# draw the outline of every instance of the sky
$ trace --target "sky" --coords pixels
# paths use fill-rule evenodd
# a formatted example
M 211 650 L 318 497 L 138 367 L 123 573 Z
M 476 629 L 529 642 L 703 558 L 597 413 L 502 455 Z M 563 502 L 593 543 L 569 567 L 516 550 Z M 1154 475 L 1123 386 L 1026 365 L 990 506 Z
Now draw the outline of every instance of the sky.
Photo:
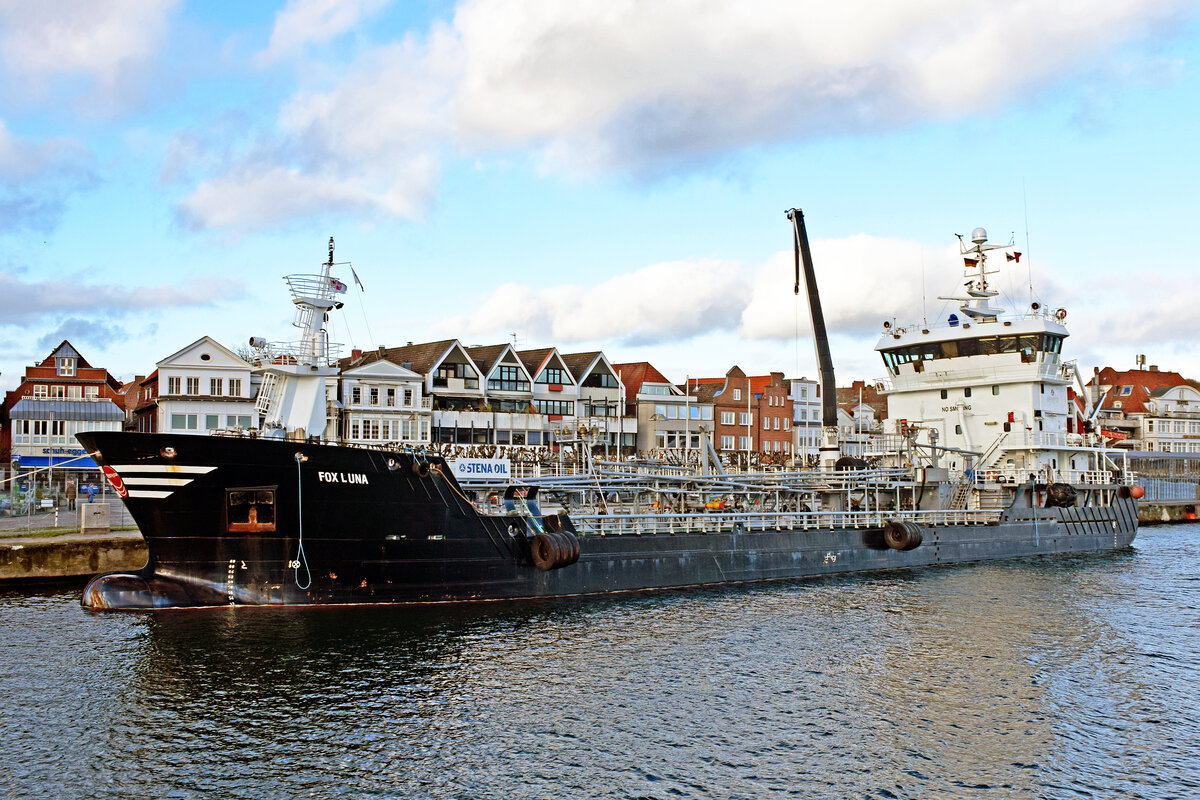
M 817 377 L 806 304 L 793 295 L 791 206 L 804 211 L 839 385 L 885 375 L 875 347 L 884 321 L 937 323 L 953 311 L 965 277 L 956 236 L 984 226 L 993 242 L 1012 242 L 1024 257 L 995 278 L 1005 309 L 1064 308 L 1071 335 L 1063 350 L 1088 376 L 1094 367 L 1134 368 L 1136 359 L 1200 379 L 1199 268 L 1191 243 L 1200 177 L 1200 8 L 1185 0 L 811 2 L 462 0 L 296 0 L 277 4 L 162 0 L 0 0 L 0 389 L 13 389 L 24 371 L 68 338 L 90 363 L 127 381 L 205 334 L 234 349 L 254 335 L 278 342 L 298 338 L 283 275 L 317 271 L 334 236 L 339 275 L 351 288 L 330 327 L 345 351 L 444 339 L 574 352 L 602 349 L 613 362 L 649 361 L 672 380 L 722 375 L 735 364 L 752 374 Z

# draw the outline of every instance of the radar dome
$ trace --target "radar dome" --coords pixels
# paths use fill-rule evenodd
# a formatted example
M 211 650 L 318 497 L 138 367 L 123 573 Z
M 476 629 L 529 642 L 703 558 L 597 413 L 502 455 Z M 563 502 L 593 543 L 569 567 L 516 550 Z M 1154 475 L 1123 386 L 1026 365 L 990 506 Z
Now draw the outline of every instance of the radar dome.
M 987 233 L 985 229 L 981 227 L 976 227 L 972 233 L 971 239 L 974 244 L 981 244 L 988 240 Z

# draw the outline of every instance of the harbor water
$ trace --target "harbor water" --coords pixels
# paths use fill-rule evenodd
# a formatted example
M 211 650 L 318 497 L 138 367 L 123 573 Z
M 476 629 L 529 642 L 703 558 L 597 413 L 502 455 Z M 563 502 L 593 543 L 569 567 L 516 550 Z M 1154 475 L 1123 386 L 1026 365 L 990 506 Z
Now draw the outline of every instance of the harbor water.
M 1195 798 L 1200 790 L 1200 524 L 1143 528 L 1133 548 L 1098 556 L 1039 559 L 602 599 L 434 608 L 222 609 L 94 614 L 79 609 L 79 587 L 29 588 L 0 592 L 0 796 L 8 798 L 273 797 L 420 798 Z

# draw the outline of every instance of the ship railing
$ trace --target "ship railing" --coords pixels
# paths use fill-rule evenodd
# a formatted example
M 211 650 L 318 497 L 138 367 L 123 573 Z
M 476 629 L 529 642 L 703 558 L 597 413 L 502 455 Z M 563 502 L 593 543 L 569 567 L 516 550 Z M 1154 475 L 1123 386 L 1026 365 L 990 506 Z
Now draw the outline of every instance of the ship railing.
M 340 358 L 343 344 L 323 341 L 303 340 L 268 342 L 262 350 L 262 363 L 285 365 L 299 365 L 320 364 L 324 366 L 334 366 Z
M 346 285 L 332 276 L 327 277 L 322 274 L 294 274 L 283 277 L 288 285 L 294 299 L 304 302 L 327 303 L 334 300 L 338 294 L 343 293 Z
M 969 525 L 986 525 L 999 520 L 1000 511 L 994 509 L 963 510 L 897 511 L 880 510 L 858 511 L 699 513 L 601 514 L 571 514 L 570 518 L 581 535 L 613 535 L 692 534 L 810 530 L 833 530 L 882 528 L 890 520 L 907 520 L 926 526 Z
M 1034 483 L 1064 483 L 1097 487 L 1108 486 L 1129 482 L 1127 477 L 1111 470 L 1034 470 L 1006 467 L 974 470 L 967 472 L 968 479 L 977 485 L 994 484 L 1005 484 L 1010 485 Z

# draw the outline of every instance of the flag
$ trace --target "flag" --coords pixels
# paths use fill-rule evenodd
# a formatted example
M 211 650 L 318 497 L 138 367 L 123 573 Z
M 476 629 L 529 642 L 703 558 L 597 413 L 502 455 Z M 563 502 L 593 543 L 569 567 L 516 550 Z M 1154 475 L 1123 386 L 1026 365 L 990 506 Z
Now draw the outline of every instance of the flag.
M 346 285 L 336 278 L 330 277 L 329 281 L 331 290 L 336 293 L 345 293 L 347 289 Z
M 365 290 L 359 278 L 351 265 L 351 270 L 353 279 L 355 283 L 358 287 L 361 292 Z
M 964 263 L 967 268 L 972 268 L 978 266 L 978 260 L 974 258 L 970 258 L 964 257 Z
M 1023 253 L 1014 251 L 1015 252 L 1006 254 L 1007 260 L 1010 261 L 1014 261 L 1019 263 L 1020 258 Z

